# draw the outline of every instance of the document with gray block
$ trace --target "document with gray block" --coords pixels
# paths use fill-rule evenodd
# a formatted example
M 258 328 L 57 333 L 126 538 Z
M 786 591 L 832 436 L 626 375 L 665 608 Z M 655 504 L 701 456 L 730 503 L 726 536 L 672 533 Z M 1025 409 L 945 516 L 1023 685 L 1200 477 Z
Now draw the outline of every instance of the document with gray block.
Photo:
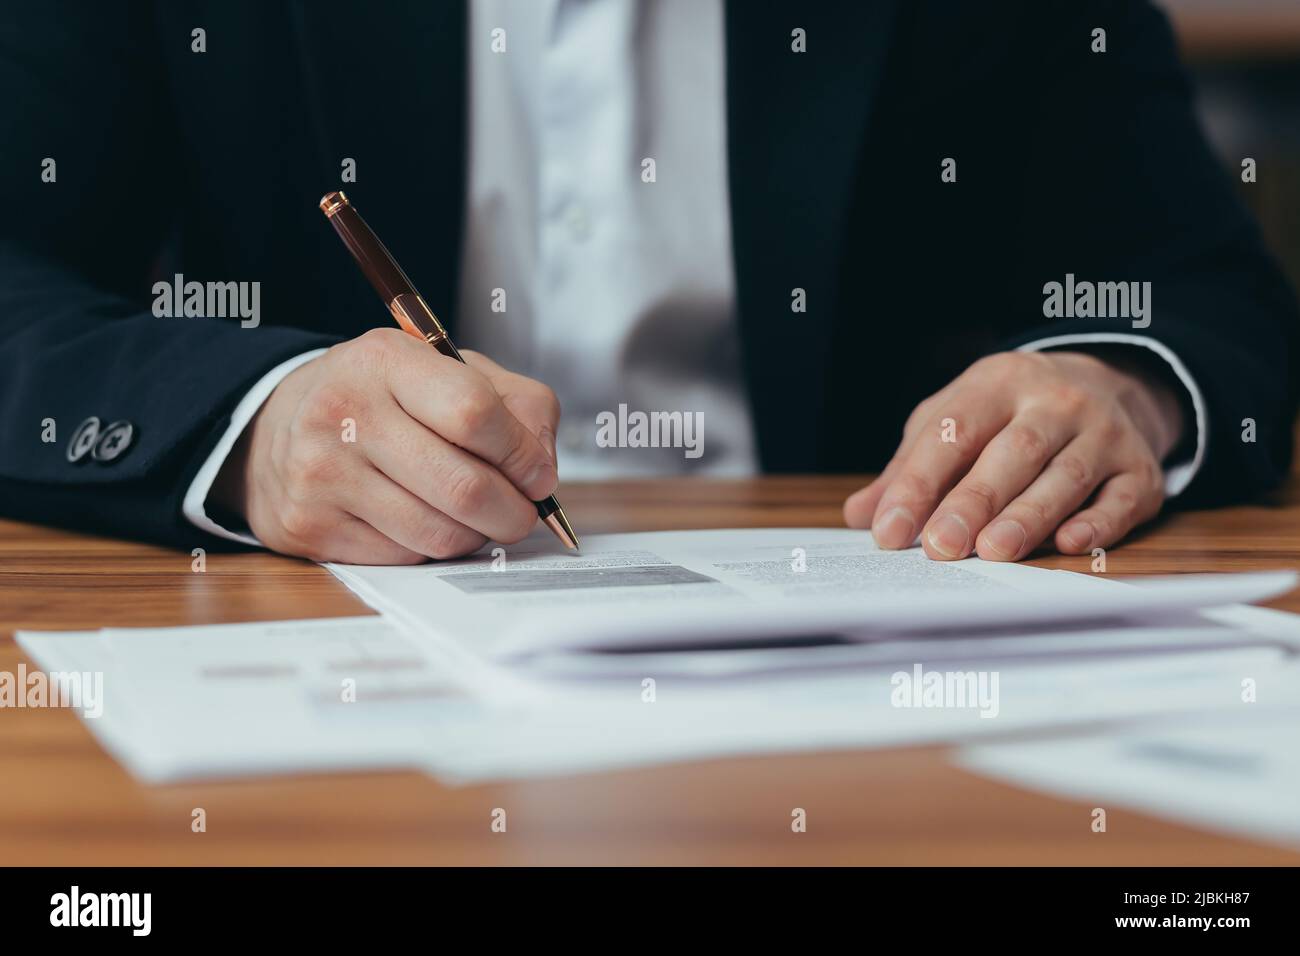
M 790 667 L 873 655 L 882 640 L 968 638 L 990 629 L 1013 634 L 1017 629 L 1104 630 L 1107 624 L 1172 616 L 1171 626 L 1196 609 L 1264 599 L 1291 589 L 1297 578 L 1290 572 L 1231 575 L 1184 575 L 1127 586 L 1093 575 L 982 561 L 939 562 L 928 559 L 919 548 L 891 552 L 877 549 L 868 531 L 805 528 L 665 532 L 587 536 L 582 555 L 560 554 L 555 544 L 535 536 L 515 547 L 492 547 L 469 559 L 406 567 L 327 566 L 365 601 L 411 631 L 433 637 L 448 655 L 468 664 L 489 662 L 546 671 L 599 672 L 618 670 L 619 657 L 692 651 L 686 667 L 700 667 L 699 652 L 726 651 L 731 665 Z
M 958 741 L 1238 708 L 1242 674 L 1258 682 L 1260 699 L 1274 700 L 1300 640 L 1300 618 L 1238 604 L 1195 611 L 1182 606 L 1257 598 L 1291 585 L 1289 576 L 1239 576 L 1131 586 L 1096 576 L 980 562 L 934 563 L 917 551 L 877 552 L 868 535 L 839 529 L 598 535 L 578 559 L 555 554 L 541 541 L 461 561 L 407 568 L 333 568 L 384 616 L 71 633 L 19 632 L 16 640 L 54 685 L 78 676 L 87 699 L 70 701 L 105 747 L 142 779 L 156 781 L 334 769 L 420 767 L 459 782 L 587 771 L 735 754 Z M 1044 624 L 1044 609 L 1071 612 Z

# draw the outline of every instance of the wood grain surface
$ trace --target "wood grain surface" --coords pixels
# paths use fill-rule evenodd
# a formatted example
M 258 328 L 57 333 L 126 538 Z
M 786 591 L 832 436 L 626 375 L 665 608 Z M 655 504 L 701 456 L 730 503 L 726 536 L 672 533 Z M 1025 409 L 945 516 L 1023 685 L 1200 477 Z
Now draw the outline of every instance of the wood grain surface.
M 1098 865 L 1297 864 L 1300 853 L 1180 827 L 1121 807 L 1109 809 L 1107 834 L 1090 832 L 1090 805 L 1050 798 L 985 780 L 949 766 L 944 747 L 729 759 L 536 781 L 452 788 L 415 773 L 351 774 L 153 787 L 139 786 L 107 756 L 70 711 L 0 709 L 0 864 L 128 865 L 139 864 L 1070 864 Z M 13 630 L 199 624 L 369 613 L 322 568 L 269 554 L 208 554 L 206 574 L 192 573 L 189 553 L 0 521 L 0 670 L 14 671 L 24 658 L 13 641 Z M 560 496 L 579 532 L 713 527 L 839 525 L 841 500 L 863 480 L 849 477 L 775 477 L 744 481 L 644 481 L 565 486 Z M 1108 574 L 1123 575 L 1292 568 L 1300 564 L 1300 486 L 1294 481 L 1272 499 L 1246 507 L 1174 515 L 1108 554 Z M 1089 560 L 1052 556 L 1032 563 L 1086 571 Z M 491 812 L 496 806 L 508 810 L 508 833 L 491 833 Z M 790 832 L 791 808 L 808 810 L 808 832 Z M 191 809 L 207 811 L 207 833 L 190 832 Z M 1300 612 L 1299 592 L 1274 605 Z

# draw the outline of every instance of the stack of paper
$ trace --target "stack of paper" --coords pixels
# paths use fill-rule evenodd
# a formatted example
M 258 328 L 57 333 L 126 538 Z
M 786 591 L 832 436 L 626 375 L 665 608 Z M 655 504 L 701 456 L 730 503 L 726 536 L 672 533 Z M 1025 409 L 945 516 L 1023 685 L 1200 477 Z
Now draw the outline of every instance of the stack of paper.
M 1132 655 L 1118 661 L 1075 655 L 1041 663 L 1002 659 L 994 666 L 927 655 L 925 663 L 858 668 L 811 676 L 772 675 L 719 681 L 695 677 L 618 679 L 597 684 L 555 684 L 550 692 L 512 703 L 484 700 L 378 617 L 192 628 L 21 634 L 20 643 L 46 671 L 103 673 L 102 713 L 85 721 L 109 751 L 143 779 L 154 781 L 330 769 L 420 766 L 458 781 L 562 773 L 733 753 L 893 745 L 996 737 L 1036 728 L 1064 728 L 1176 713 L 1224 713 L 1240 710 L 1240 680 L 1249 675 L 1272 697 L 1282 693 L 1286 655 L 1270 641 L 1237 634 L 1241 649 Z M 961 676 L 965 700 L 931 699 L 924 684 L 931 674 Z
M 590 541 L 580 557 L 554 554 L 543 541 L 465 561 L 406 568 L 331 568 L 384 616 L 207 627 L 18 635 L 22 647 L 47 671 L 94 671 L 105 675 L 102 715 L 85 720 L 106 747 L 142 779 L 159 780 L 356 767 L 422 767 L 455 781 L 571 772 L 728 754 L 1012 738 L 1021 732 L 1126 725 L 1167 715 L 1232 715 L 1242 711 L 1244 680 L 1261 701 L 1281 699 L 1295 680 L 1289 658 L 1300 639 L 1293 616 L 1237 605 L 1195 613 L 1186 609 L 1265 597 L 1294 584 L 1290 575 L 1233 576 L 1135 587 L 1089 576 L 977 561 L 931 563 L 918 552 L 878 552 L 866 533 L 806 529 L 609 536 Z
M 646 657 L 661 669 L 690 673 L 819 668 L 914 659 L 918 648 L 948 648 L 965 639 L 980 658 L 994 648 L 1000 653 L 1056 654 L 1071 648 L 1133 650 L 1237 643 L 1236 636 L 1192 613 L 1196 609 L 1260 600 L 1292 589 L 1297 577 L 1289 572 L 1148 579 L 1138 588 L 1093 576 L 971 559 L 959 562 L 931 562 L 920 549 L 879 551 L 868 532 L 839 529 L 748 529 L 594 536 L 579 557 L 560 551 L 554 542 L 535 537 L 511 550 L 460 561 L 409 567 L 327 566 L 365 601 L 470 675 L 485 671 L 493 683 L 500 674 L 598 677 L 643 672 Z M 1019 642 L 987 644 L 985 638 L 1024 636 Z M 1140 645 L 1123 625 L 1141 623 Z

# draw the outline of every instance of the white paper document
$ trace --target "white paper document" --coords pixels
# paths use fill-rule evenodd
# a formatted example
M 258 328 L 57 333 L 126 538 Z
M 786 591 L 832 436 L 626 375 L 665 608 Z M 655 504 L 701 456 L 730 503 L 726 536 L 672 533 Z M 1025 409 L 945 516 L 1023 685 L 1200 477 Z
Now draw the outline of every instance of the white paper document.
M 678 760 L 778 752 L 891 747 L 1004 738 L 1084 727 L 1113 727 L 1171 714 L 1209 714 L 1239 707 L 1236 694 L 1241 673 L 1270 675 L 1286 661 L 1281 650 L 1258 650 L 1158 655 L 1121 661 L 1075 659 L 1035 664 L 1007 664 L 991 671 L 951 671 L 942 664 L 919 666 L 923 678 L 930 673 L 963 679 L 970 688 L 986 674 L 992 690 L 986 707 L 976 690 L 961 707 L 939 699 L 932 707 L 924 696 L 899 683 L 900 674 L 912 679 L 918 664 L 904 670 L 870 669 L 789 680 L 770 677 L 734 684 L 656 683 L 653 703 L 645 699 L 641 682 L 605 691 L 603 700 L 593 692 L 557 694 L 551 707 L 526 710 L 522 719 L 504 722 L 489 735 L 464 734 L 430 755 L 429 768 L 441 778 L 461 783 L 604 770 Z
M 152 782 L 326 770 L 419 767 L 456 782 L 572 773 L 727 755 L 1005 738 L 1018 732 L 1113 724 L 1170 714 L 1201 714 L 1236 709 L 1241 674 L 1253 674 L 1263 695 L 1278 696 L 1272 681 L 1290 655 L 1284 633 L 1251 634 L 1246 614 L 1222 632 L 1216 649 L 1161 646 L 1157 652 L 1118 649 L 1018 656 L 996 643 L 1032 644 L 1032 635 L 941 643 L 911 656 L 896 650 L 893 663 L 816 672 L 759 673 L 711 679 L 651 670 L 596 682 L 550 683 L 546 693 L 505 702 L 474 692 L 448 667 L 381 617 L 71 633 L 19 632 L 18 642 L 42 669 L 103 672 L 102 714 L 84 722 L 107 749 L 139 778 Z M 965 699 L 931 701 L 925 687 L 932 674 L 962 682 Z M 1166 639 L 1127 632 L 1139 649 Z
M 97 671 L 103 674 L 104 700 L 101 716 L 84 721 L 103 746 L 141 779 L 153 781 L 325 770 L 415 766 L 428 738 L 430 729 L 482 710 L 449 674 L 432 665 L 420 649 L 378 616 L 175 628 L 113 629 L 97 632 L 18 632 L 18 644 L 46 671 Z M 394 715 L 419 711 L 419 719 L 387 719 Z M 378 711 L 386 716 L 381 724 L 370 718 Z
M 612 654 L 650 654 L 687 649 L 798 650 L 798 654 L 751 654 L 751 667 L 764 658 L 776 667 L 873 656 L 847 647 L 910 636 L 917 639 L 972 636 L 983 630 L 1061 633 L 1089 626 L 1094 633 L 1138 616 L 1146 621 L 1161 613 L 1176 627 L 1194 629 L 1197 619 L 1185 617 L 1193 609 L 1263 599 L 1294 588 L 1296 577 L 1290 572 L 1149 579 L 1138 589 L 1079 574 L 974 559 L 958 562 L 933 562 L 918 548 L 894 552 L 877 550 L 869 533 L 844 529 L 747 529 L 593 536 L 580 555 L 557 553 L 558 545 L 535 537 L 520 545 L 464 560 L 408 567 L 328 566 L 366 602 L 414 632 L 434 637 L 451 661 L 470 667 L 485 662 L 540 665 L 540 669 L 591 673 L 618 668 Z M 602 659 L 558 662 L 556 654 L 599 651 Z
M 405 568 L 332 567 L 335 573 L 384 614 L 354 618 L 71 633 L 19 632 L 17 641 L 42 669 L 103 672 L 103 714 L 84 723 L 139 778 L 153 782 L 305 771 L 411 767 L 457 782 L 571 773 L 738 754 L 1015 739 L 1018 734 L 1129 726 L 1171 715 L 1189 718 L 1239 710 L 1240 681 L 1248 675 L 1273 700 L 1300 641 L 1297 617 L 1240 605 L 1195 609 L 1267 596 L 1293 583 L 1289 575 L 1245 575 L 1125 585 L 1094 576 L 977 561 L 932 563 L 919 552 L 877 552 L 867 534 L 843 530 L 791 529 L 598 536 L 581 556 L 563 555 L 542 539 L 468 560 Z
M 1158 721 L 1104 735 L 1079 736 L 974 747 L 962 752 L 958 762 L 966 768 L 1006 782 L 1055 794 L 1106 809 L 1112 826 L 1121 825 L 1113 818 L 1127 808 L 1186 822 L 1195 826 L 1275 842 L 1300 843 L 1300 686 L 1293 663 L 1283 706 L 1242 702 L 1235 708 L 1207 717 L 1172 722 Z

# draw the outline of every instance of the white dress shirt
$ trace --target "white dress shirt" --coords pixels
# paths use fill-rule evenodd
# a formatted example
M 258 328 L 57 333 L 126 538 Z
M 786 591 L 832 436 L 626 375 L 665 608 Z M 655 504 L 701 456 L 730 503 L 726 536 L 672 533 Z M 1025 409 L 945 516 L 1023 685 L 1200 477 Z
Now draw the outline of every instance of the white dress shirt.
M 466 229 L 457 340 L 555 388 L 564 413 L 559 438 L 561 476 L 567 479 L 693 473 L 748 475 L 758 470 L 743 384 L 735 317 L 727 171 L 722 2 L 667 0 L 647 4 L 621 0 L 480 0 L 470 4 L 470 150 Z M 688 459 L 681 448 L 598 448 L 596 420 L 601 411 L 617 414 L 620 403 L 632 411 L 687 412 L 703 416 L 703 455 Z M 505 29 L 506 53 L 494 53 L 489 42 L 495 28 Z M 492 311 L 493 289 L 505 290 L 506 312 Z
M 469 30 L 469 164 L 457 342 L 554 388 L 564 409 L 558 447 L 562 479 L 681 474 L 750 475 L 759 469 L 742 376 L 735 311 L 727 169 L 722 0 L 471 0 Z M 693 413 L 702 419 L 703 455 L 691 459 L 682 448 L 598 448 L 597 417 L 622 405 L 630 411 Z M 228 429 L 188 489 L 182 509 L 192 523 L 218 536 L 258 544 L 249 534 L 222 528 L 207 516 L 204 504 L 211 485 L 238 436 L 283 376 L 324 350 L 315 350 L 284 363 L 266 375 L 237 406 Z M 1083 344 L 1128 343 L 1151 349 L 1168 362 L 1191 396 L 1198 431 L 1195 455 L 1166 472 L 1167 493 L 1175 496 L 1189 483 L 1205 454 L 1206 412 L 1200 391 L 1177 356 L 1160 342 L 1122 332 L 1046 338 L 1023 347 L 1028 350 Z

